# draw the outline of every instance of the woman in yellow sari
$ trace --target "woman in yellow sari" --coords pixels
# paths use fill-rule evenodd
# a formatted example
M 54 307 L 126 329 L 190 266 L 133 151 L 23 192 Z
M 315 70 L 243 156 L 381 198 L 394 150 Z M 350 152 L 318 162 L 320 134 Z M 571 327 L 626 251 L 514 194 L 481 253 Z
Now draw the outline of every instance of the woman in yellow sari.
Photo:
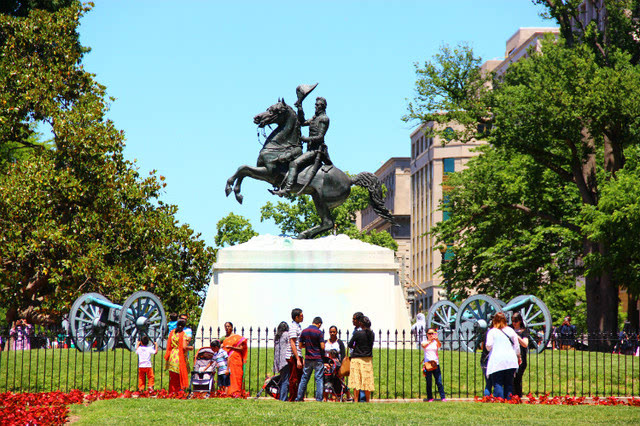
M 186 323 L 184 320 L 179 320 L 175 329 L 168 335 L 167 348 L 165 355 L 165 369 L 169 371 L 169 392 L 171 393 L 186 389 L 189 385 L 189 379 L 187 361 L 184 354 L 189 350 L 193 350 L 193 346 L 188 346 L 188 342 L 184 330 Z
M 247 339 L 237 334 L 233 334 L 233 324 L 226 321 L 225 326 L 226 337 L 223 341 L 223 347 L 228 354 L 228 365 L 230 372 L 230 380 L 231 384 L 227 390 L 228 395 L 235 397 L 245 397 L 246 395 L 243 386 L 243 367 L 246 362 L 248 353 L 247 344 Z

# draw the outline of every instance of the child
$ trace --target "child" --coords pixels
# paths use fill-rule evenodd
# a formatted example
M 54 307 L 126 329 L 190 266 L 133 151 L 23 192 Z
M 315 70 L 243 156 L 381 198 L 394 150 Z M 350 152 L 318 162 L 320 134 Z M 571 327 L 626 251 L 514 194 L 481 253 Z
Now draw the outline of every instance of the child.
M 154 348 L 149 346 L 149 337 L 145 334 L 136 346 L 136 352 L 139 358 L 139 378 L 138 387 L 140 391 L 144 391 L 148 378 L 148 390 L 152 392 L 154 385 L 154 374 L 151 362 L 151 355 L 157 353 L 157 342 L 154 342 Z
M 340 384 L 338 381 L 337 374 L 340 368 L 341 364 L 339 358 L 338 353 L 335 349 L 331 349 L 328 353 L 328 358 L 325 358 L 324 369 L 324 386 L 323 395 L 324 401 L 328 401 L 333 392 L 334 395 L 340 388 Z
M 220 348 L 221 345 L 219 340 L 215 340 L 211 341 L 210 345 L 214 353 L 214 359 L 207 364 L 203 371 L 207 371 L 210 366 L 214 365 L 217 370 L 218 374 L 218 387 L 222 392 L 226 392 L 226 388 L 230 386 L 230 380 L 229 371 L 227 365 L 228 355 L 226 351 Z

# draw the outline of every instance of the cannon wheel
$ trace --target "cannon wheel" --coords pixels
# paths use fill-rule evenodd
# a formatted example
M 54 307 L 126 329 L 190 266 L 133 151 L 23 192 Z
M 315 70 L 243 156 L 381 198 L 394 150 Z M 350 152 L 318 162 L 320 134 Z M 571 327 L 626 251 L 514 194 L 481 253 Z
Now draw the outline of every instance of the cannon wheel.
M 114 326 L 114 314 L 113 309 L 106 308 L 93 304 L 88 301 L 89 297 L 110 302 L 108 298 L 98 293 L 92 293 L 82 294 L 73 304 L 69 314 L 70 330 L 72 339 L 76 347 L 80 351 L 85 352 L 90 351 L 94 346 L 99 351 L 112 349 L 115 343 L 116 337 L 116 330 Z
M 158 297 L 149 292 L 143 291 L 138 291 L 131 295 L 125 302 L 122 307 L 120 317 L 120 331 L 125 344 L 129 350 L 134 351 L 137 343 L 144 334 L 148 335 L 151 341 L 156 341 L 160 344 L 164 339 L 164 332 L 167 327 L 166 316 L 161 302 Z
M 518 302 L 526 298 L 530 298 L 530 302 L 517 309 L 522 316 L 525 325 L 530 335 L 529 342 L 529 347 L 537 353 L 541 353 L 546 347 L 551 337 L 552 319 L 550 312 L 544 302 L 535 296 L 529 295 L 522 295 L 516 297 L 509 302 L 508 305 Z
M 428 312 L 426 323 L 428 328 L 437 328 L 438 332 L 438 338 L 443 344 L 443 348 L 446 350 L 458 350 L 458 336 L 456 332 L 456 320 L 458 308 L 454 303 L 448 300 L 440 300 L 431 306 Z
M 461 349 L 466 351 L 473 352 L 477 348 L 487 329 L 491 318 L 494 314 L 501 311 L 500 303 L 488 295 L 474 295 L 465 300 L 460 307 L 456 319 L 456 330 L 458 334 Z

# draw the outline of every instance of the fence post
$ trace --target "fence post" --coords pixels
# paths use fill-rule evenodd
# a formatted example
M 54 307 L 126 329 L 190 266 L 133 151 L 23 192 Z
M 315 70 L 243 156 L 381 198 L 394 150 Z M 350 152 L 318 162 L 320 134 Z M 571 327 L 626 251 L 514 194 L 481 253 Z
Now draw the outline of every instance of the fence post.
M 251 326 L 249 329 L 248 351 L 249 364 L 248 369 L 249 373 L 251 370 L 251 365 L 252 361 L 251 356 L 251 352 L 252 346 L 251 348 L 252 336 L 253 329 Z M 245 389 L 251 389 L 251 374 L 249 374 L 248 387 Z M 244 328 L 243 326 L 241 333 L 241 335 L 244 335 Z M 244 378 L 243 376 L 243 385 L 246 380 L 245 376 Z
M 402 378 L 402 398 L 404 401 L 405 397 L 405 380 L 406 374 L 405 376 L 406 368 L 405 360 L 406 348 L 406 330 L 402 329 L 402 373 L 403 371 Z M 411 372 L 411 367 L 410 370 Z
M 256 391 L 256 395 L 259 390 L 260 376 L 260 345 L 261 329 L 262 328 L 258 327 L 257 332 L 257 370 Z

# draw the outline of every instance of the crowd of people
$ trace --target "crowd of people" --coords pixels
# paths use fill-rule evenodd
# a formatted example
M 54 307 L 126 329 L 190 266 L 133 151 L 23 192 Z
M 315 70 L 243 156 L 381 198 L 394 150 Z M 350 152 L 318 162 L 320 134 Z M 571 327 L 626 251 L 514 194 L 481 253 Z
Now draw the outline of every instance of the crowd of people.
M 323 401 L 343 390 L 342 377 L 349 373 L 349 382 L 354 394 L 347 390 L 346 399 L 352 399 L 357 402 L 361 399 L 368 402 L 375 389 L 373 371 L 373 347 L 375 340 L 370 319 L 360 312 L 356 312 L 351 319 L 355 329 L 347 345 L 338 338 L 338 328 L 333 325 L 329 327 L 329 339 L 325 340 L 321 329 L 323 322 L 322 317 L 315 317 L 307 328 L 302 329 L 304 314 L 301 309 L 297 308 L 291 311 L 291 323 L 281 322 L 278 326 L 274 340 L 274 360 L 273 371 L 279 378 L 279 400 L 284 401 L 302 401 L 313 372 L 316 386 L 315 397 L 316 401 Z

